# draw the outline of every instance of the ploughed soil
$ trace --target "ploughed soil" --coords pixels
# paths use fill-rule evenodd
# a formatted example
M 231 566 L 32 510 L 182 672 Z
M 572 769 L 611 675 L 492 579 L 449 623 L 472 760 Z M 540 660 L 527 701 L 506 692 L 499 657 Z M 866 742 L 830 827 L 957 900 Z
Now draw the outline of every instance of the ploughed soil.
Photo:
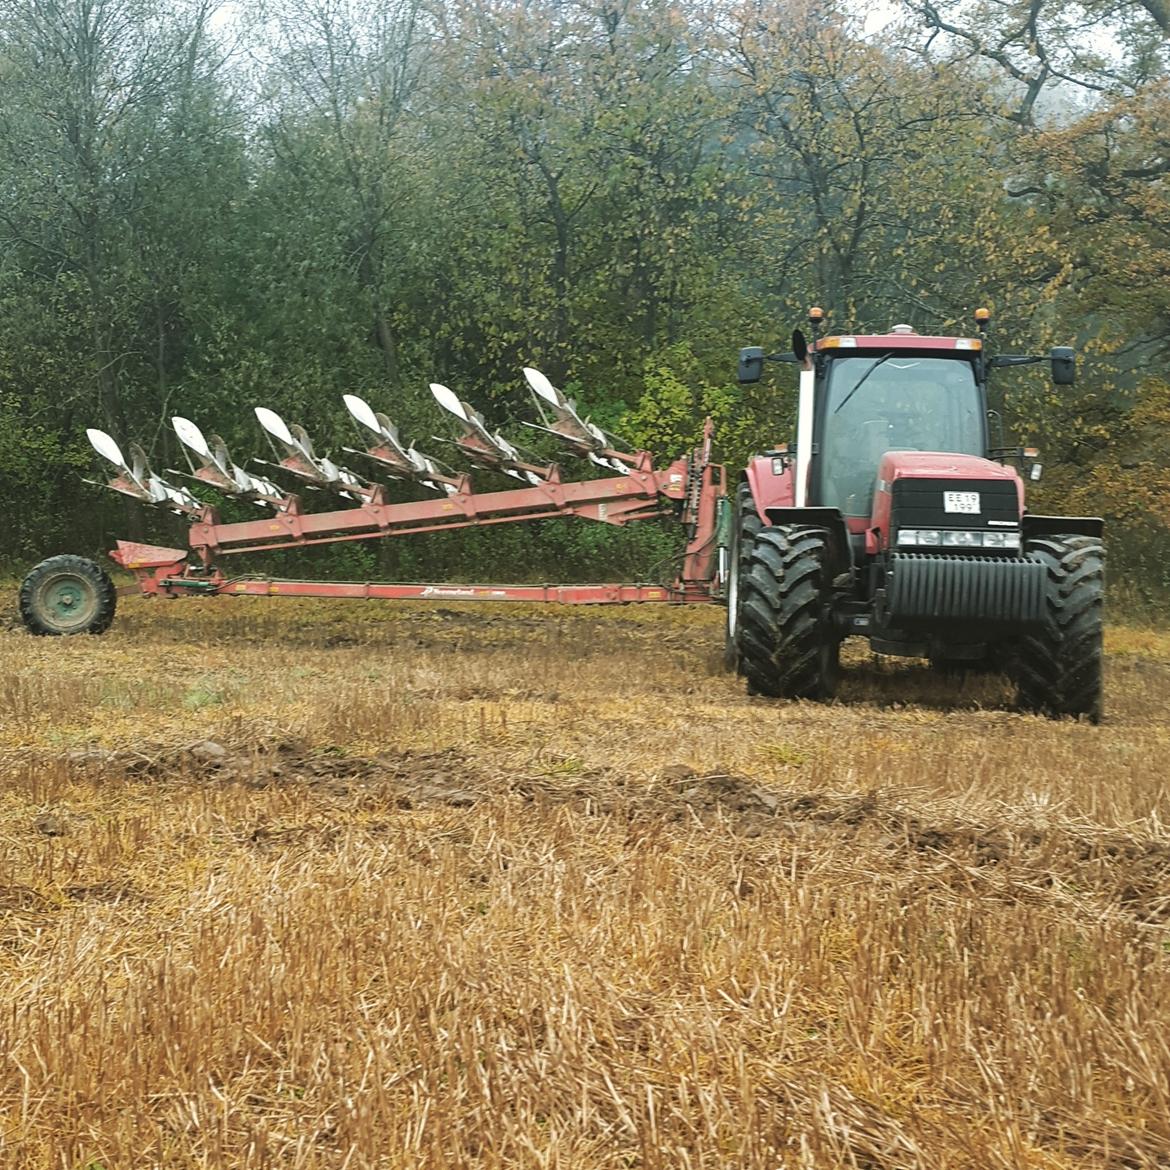
M 760 700 L 720 669 L 721 612 L 233 601 L 125 604 L 108 636 L 54 641 L 0 629 L 0 1022 L 0 1164 L 17 1170 L 134 1165 L 327 1168 L 461 1166 L 840 1168 L 1150 1168 L 1170 1166 L 1170 633 L 1117 626 L 1108 631 L 1106 719 L 1099 727 L 1017 713 L 1005 678 L 938 676 L 923 662 L 878 660 L 850 643 L 839 701 L 829 704 Z

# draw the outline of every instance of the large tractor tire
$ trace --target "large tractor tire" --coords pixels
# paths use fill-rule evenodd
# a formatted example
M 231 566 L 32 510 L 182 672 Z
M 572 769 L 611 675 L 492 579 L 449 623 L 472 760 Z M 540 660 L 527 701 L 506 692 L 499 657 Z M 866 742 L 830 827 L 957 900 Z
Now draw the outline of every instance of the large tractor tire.
M 1014 672 L 1020 708 L 1053 717 L 1085 717 L 1094 724 L 1101 720 L 1103 705 L 1103 639 L 1104 547 L 1099 538 L 1079 535 L 1054 535 L 1034 538 L 1027 543 L 1027 554 L 1043 562 L 1047 568 L 1046 622 L 1038 632 L 1021 639 L 1015 655 Z
M 752 691 L 771 697 L 828 700 L 835 695 L 838 681 L 840 640 L 833 621 L 830 559 L 827 533 L 804 525 L 763 527 L 756 537 L 746 571 L 741 578 L 738 640 L 741 669 Z
M 723 660 L 725 668 L 742 674 L 738 641 L 740 609 L 742 597 L 741 586 L 758 535 L 764 525 L 749 486 L 746 482 L 738 485 L 729 553 L 725 642 Z
M 117 592 L 109 576 L 102 567 L 88 559 L 71 555 L 59 555 L 38 563 L 24 578 L 19 593 L 19 609 L 25 625 L 35 635 L 61 636 L 86 633 L 99 634 L 108 629 L 115 615 Z

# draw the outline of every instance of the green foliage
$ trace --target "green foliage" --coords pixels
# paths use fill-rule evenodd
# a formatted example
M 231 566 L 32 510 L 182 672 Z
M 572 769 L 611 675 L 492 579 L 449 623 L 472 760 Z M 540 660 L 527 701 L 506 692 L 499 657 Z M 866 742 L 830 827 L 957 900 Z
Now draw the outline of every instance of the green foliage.
M 643 389 L 635 405 L 624 413 L 617 426 L 619 433 L 639 448 L 650 450 L 661 458 L 677 458 L 700 442 L 705 418 L 712 419 L 722 460 L 739 465 L 773 435 L 783 433 L 791 419 L 792 410 L 776 407 L 770 417 L 765 416 L 746 388 L 725 376 L 720 377 L 707 371 L 686 342 L 677 342 L 646 361 L 643 377 Z

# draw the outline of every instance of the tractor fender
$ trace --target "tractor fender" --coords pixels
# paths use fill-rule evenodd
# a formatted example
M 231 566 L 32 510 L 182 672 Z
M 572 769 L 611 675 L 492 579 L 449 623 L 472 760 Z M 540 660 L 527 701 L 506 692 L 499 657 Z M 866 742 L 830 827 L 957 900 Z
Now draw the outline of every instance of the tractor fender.
M 789 454 L 771 453 L 754 457 L 750 460 L 743 477 L 747 482 L 759 514 L 764 517 L 769 508 L 792 507 L 795 503 L 795 462 Z
M 1022 536 L 1024 540 L 1043 535 L 1077 535 L 1102 538 L 1104 523 L 1101 517 L 1080 517 L 1039 515 L 1026 513 L 1021 518 Z
M 831 560 L 830 571 L 833 577 L 850 570 L 852 565 L 849 532 L 846 520 L 838 509 L 830 507 L 770 507 L 762 510 L 762 514 L 771 525 L 806 525 L 824 530 L 827 534 Z

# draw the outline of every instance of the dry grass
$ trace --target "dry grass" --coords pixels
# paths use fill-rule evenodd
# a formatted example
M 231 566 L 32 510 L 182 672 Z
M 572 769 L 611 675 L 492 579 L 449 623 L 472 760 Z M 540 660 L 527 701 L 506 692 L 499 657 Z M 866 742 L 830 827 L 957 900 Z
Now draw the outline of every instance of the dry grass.
M 828 707 L 755 701 L 717 670 L 718 613 L 427 608 L 236 601 L 128 604 L 106 638 L 51 641 L 0 631 L 0 1165 L 18 1170 L 148 1167 L 854 1167 L 877 1168 L 1165 1167 L 1170 1159 L 1170 803 L 1170 636 L 1148 630 L 1111 632 L 1107 722 L 1100 729 L 1015 715 L 1002 682 L 942 683 L 915 665 L 880 670 L 856 654 L 841 704 Z

